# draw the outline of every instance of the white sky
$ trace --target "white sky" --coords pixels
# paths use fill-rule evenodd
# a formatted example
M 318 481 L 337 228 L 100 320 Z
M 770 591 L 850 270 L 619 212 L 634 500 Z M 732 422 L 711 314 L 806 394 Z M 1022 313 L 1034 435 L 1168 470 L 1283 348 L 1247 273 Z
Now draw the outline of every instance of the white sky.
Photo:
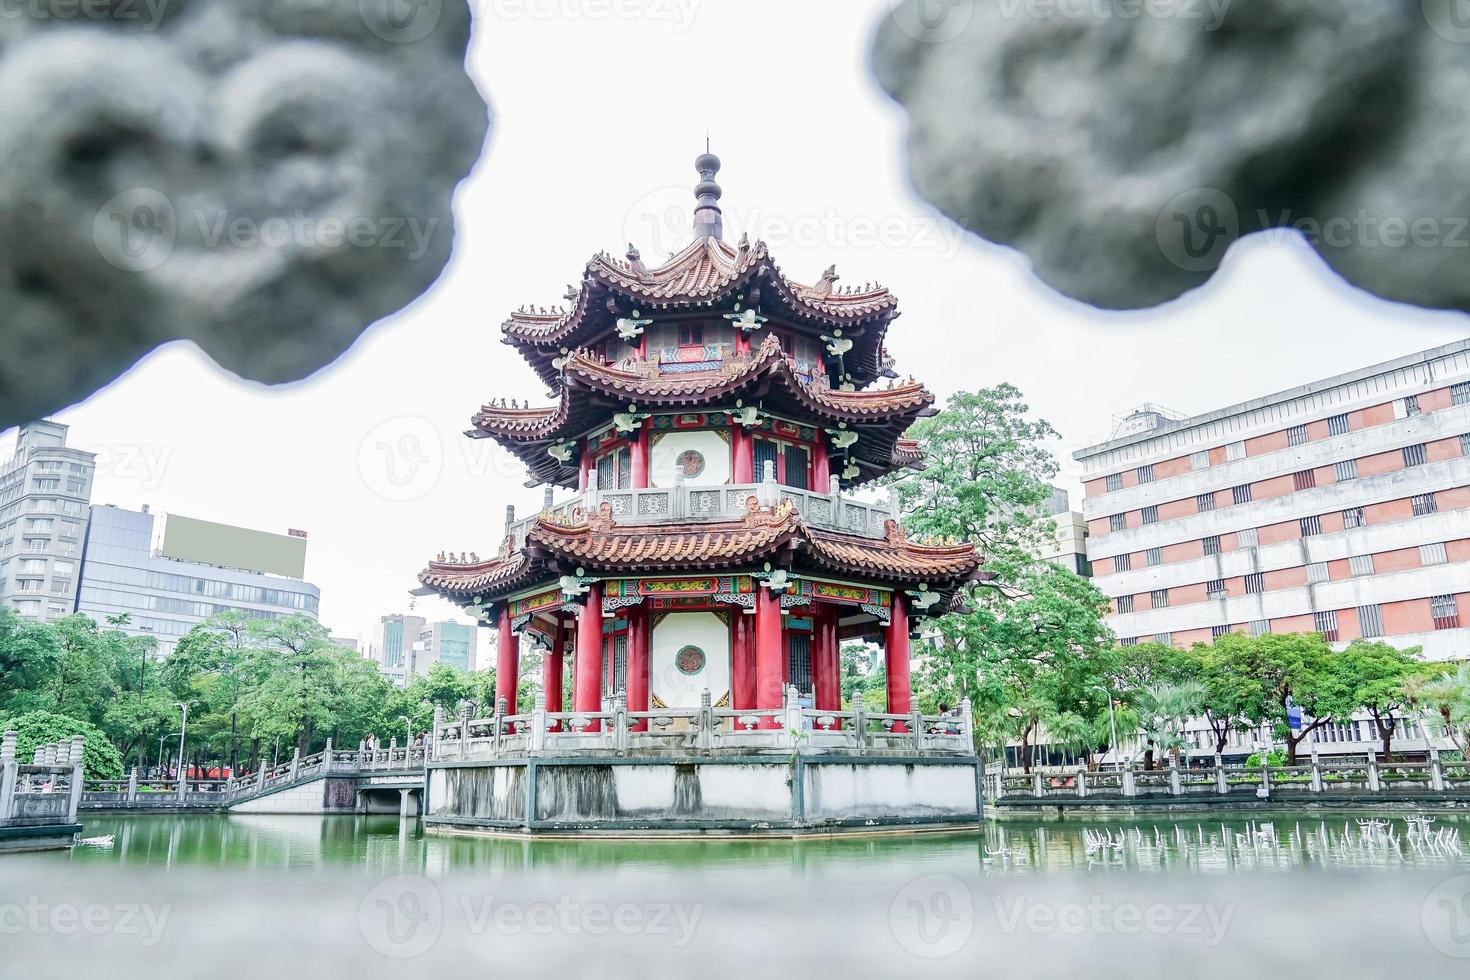
M 872 82 L 865 64 L 870 35 L 888 0 L 640 0 L 647 17 L 583 16 L 580 0 L 471 0 L 479 16 L 470 66 L 496 113 L 487 155 L 458 195 L 458 251 L 441 281 L 410 310 L 374 326 L 344 358 L 302 384 L 271 390 L 236 380 L 187 343 L 158 350 L 110 387 L 57 417 L 72 426 L 72 444 L 101 453 L 93 502 L 169 511 L 274 531 L 309 531 L 307 577 L 322 588 L 321 620 L 339 635 L 363 635 L 379 614 L 406 611 L 417 571 L 440 550 L 496 552 L 508 502 L 529 514 L 542 499 L 507 455 L 461 436 L 478 405 L 500 395 L 545 404 L 545 389 L 500 337 L 499 324 L 519 304 L 555 305 L 594 251 L 621 253 L 632 239 L 650 264 L 662 260 L 690 221 L 695 160 L 708 129 L 721 159 L 728 241 L 748 230 L 770 243 L 785 273 L 812 282 L 834 261 L 847 284 L 880 281 L 898 293 L 904 313 L 888 337 L 901 374 L 913 373 L 939 394 L 1010 380 L 1065 437 L 1055 448 L 1076 501 L 1073 449 L 1108 437 L 1111 416 L 1148 400 L 1191 414 L 1458 339 L 1470 332 L 1460 314 L 1427 314 L 1379 302 L 1342 286 L 1304 247 L 1281 241 L 1238 246 L 1213 284 L 1181 302 L 1145 315 L 1104 314 L 1065 300 L 1035 282 L 1019 256 L 964 236 L 911 194 L 904 176 L 903 117 Z M 418 612 L 434 617 L 456 613 L 447 603 L 419 599 Z M 8 455 L 14 432 L 0 438 Z

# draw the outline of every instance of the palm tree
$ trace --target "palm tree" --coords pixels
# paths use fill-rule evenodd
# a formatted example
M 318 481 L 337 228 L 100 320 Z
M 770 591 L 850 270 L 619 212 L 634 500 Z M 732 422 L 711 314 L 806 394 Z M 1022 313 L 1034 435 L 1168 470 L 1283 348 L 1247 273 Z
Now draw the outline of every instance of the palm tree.
M 1090 720 L 1074 712 L 1062 712 L 1047 717 L 1044 727 L 1050 743 L 1060 747 L 1085 754 L 1088 769 L 1092 769 L 1091 760 L 1094 747 L 1094 725 Z
M 1438 714 L 1435 724 L 1438 733 L 1451 738 L 1464 754 L 1470 759 L 1470 662 L 1463 662 L 1452 672 L 1431 679 L 1415 676 L 1405 683 L 1405 693 L 1411 703 L 1422 710 Z
M 1173 756 L 1177 765 L 1181 752 L 1190 746 L 1184 735 L 1184 726 L 1188 719 L 1198 715 L 1203 709 L 1206 693 L 1204 686 L 1194 680 L 1180 683 L 1151 685 L 1134 695 L 1134 705 L 1141 719 L 1141 729 L 1149 748 L 1146 753 L 1146 768 L 1153 768 L 1153 751 L 1166 752 Z

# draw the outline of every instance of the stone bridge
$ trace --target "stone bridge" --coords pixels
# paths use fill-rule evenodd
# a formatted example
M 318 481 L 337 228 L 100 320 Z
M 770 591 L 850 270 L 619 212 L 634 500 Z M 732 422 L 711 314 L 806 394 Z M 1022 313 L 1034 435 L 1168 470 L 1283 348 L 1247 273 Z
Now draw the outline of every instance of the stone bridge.
M 325 751 L 304 757 L 297 755 L 288 763 L 266 768 L 246 778 L 223 780 L 139 780 L 135 769 L 128 780 L 86 782 L 79 805 L 84 810 L 180 811 L 197 810 L 249 813 L 309 814 L 396 813 L 409 819 L 419 815 L 425 781 L 425 752 L 420 748 L 336 750 L 329 741 Z

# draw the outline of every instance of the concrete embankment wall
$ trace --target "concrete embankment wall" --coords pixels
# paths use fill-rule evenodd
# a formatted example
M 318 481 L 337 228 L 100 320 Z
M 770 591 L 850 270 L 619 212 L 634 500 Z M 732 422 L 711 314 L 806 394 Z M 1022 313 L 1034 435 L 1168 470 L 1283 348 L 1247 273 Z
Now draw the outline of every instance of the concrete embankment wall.
M 747 833 L 836 830 L 974 823 L 980 816 L 975 759 L 815 758 L 783 756 L 700 759 L 619 758 L 507 760 L 441 763 L 430 769 L 427 818 L 431 828 L 514 832 Z

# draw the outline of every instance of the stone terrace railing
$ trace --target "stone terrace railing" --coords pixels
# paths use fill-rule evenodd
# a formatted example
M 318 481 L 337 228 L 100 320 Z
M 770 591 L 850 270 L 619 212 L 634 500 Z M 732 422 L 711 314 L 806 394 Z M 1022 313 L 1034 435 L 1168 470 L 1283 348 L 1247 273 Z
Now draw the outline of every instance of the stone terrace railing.
M 629 711 L 620 695 L 610 710 L 597 712 L 548 712 L 539 694 L 534 712 L 512 716 L 502 707 L 493 717 L 446 722 L 436 716 L 433 762 L 523 757 L 531 755 L 617 754 L 700 755 L 783 752 L 877 755 L 974 755 L 973 731 L 967 702 L 953 715 L 936 716 L 871 713 L 860 707 L 854 711 L 822 711 L 798 705 L 795 688 L 788 688 L 785 706 L 778 709 L 736 710 L 711 707 L 709 691 L 704 691 L 699 708 Z
M 0 739 L 0 828 L 74 824 L 82 792 L 84 740 L 82 736 L 38 747 L 30 764 L 20 764 L 16 758 L 17 732 L 6 732 Z
M 1314 753 L 1309 763 L 1292 766 L 1225 766 L 1218 759 L 1208 768 L 1179 767 L 1171 758 L 1161 770 L 1140 770 L 1128 759 L 1120 771 L 1039 770 L 1028 774 L 989 772 L 984 778 L 987 799 L 1009 805 L 1090 803 L 1103 804 L 1142 800 L 1164 802 L 1181 799 L 1193 801 L 1255 800 L 1325 802 L 1334 797 L 1359 799 L 1366 796 L 1390 802 L 1396 798 L 1420 802 L 1442 797 L 1447 800 L 1470 800 L 1470 761 L 1444 762 L 1438 750 L 1431 749 L 1427 762 L 1384 762 L 1371 754 L 1366 762 L 1323 760 Z
M 671 488 L 598 490 L 595 471 L 589 475 L 592 485 L 586 493 L 547 509 L 557 519 L 567 523 L 578 506 L 593 511 L 604 502 L 610 504 L 614 517 L 622 524 L 676 520 L 736 520 L 746 513 L 748 499 L 755 496 L 763 506 L 773 506 L 789 498 L 805 521 L 812 526 L 875 538 L 884 538 L 886 521 L 898 518 L 893 498 L 879 505 L 841 494 L 839 480 L 833 477 L 827 493 L 790 488 L 776 483 L 772 465 L 767 462 L 767 472 L 762 483 L 688 487 L 681 481 Z M 523 546 L 538 517 L 512 522 L 510 532 L 518 549 Z

